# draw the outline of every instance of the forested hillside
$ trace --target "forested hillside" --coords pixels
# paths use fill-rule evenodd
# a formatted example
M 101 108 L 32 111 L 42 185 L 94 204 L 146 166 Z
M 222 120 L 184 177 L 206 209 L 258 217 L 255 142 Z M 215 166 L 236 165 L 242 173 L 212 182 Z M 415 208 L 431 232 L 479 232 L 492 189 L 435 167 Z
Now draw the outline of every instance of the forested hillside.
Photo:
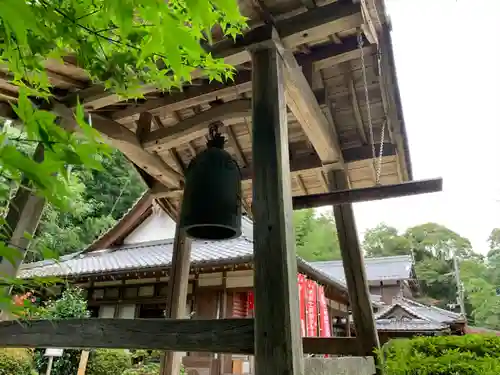
M 419 298 L 422 302 L 457 311 L 457 290 L 453 262 L 454 255 L 459 259 L 461 278 L 465 292 L 465 306 L 470 324 L 496 329 L 500 329 L 500 295 L 497 297 L 497 287 L 500 287 L 500 228 L 493 229 L 489 238 L 489 253 L 484 256 L 474 251 L 470 241 L 459 234 L 437 223 L 426 223 L 409 228 L 401 233 L 395 228 L 383 223 L 365 232 L 362 244 L 366 257 L 412 254 L 414 258 L 417 277 L 420 283 L 422 294 Z M 298 254 L 308 260 L 317 260 L 340 259 L 340 252 L 333 217 L 324 215 L 316 218 L 312 210 L 303 210 L 294 214 Z

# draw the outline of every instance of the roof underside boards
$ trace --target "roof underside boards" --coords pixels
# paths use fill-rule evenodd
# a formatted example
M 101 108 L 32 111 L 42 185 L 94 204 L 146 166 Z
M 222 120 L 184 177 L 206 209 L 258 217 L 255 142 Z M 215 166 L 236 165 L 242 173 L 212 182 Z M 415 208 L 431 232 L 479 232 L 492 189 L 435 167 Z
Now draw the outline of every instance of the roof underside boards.
M 401 256 L 382 257 L 372 258 L 365 258 L 364 260 L 367 279 L 370 282 L 374 281 L 395 280 L 407 280 L 413 278 L 412 272 L 413 262 L 410 255 L 405 255 Z M 345 282 L 345 277 L 343 265 L 341 260 L 337 261 L 327 261 L 313 262 L 314 266 L 335 278 Z
M 363 0 L 354 2 L 350 0 L 308 2 L 309 9 L 300 0 L 239 0 L 242 14 L 250 18 L 251 29 L 246 35 L 252 33 L 259 27 L 267 28 L 263 20 L 273 19 L 286 50 L 293 52 L 298 64 L 310 75 L 310 87 L 305 87 L 314 106 L 321 109 L 313 112 L 324 128 L 323 132 L 333 138 L 329 150 L 319 133 L 307 126 L 311 119 L 289 106 L 288 123 L 293 195 L 319 194 L 328 190 L 321 165 L 327 161 L 322 155 L 335 153 L 341 156 L 342 166 L 352 188 L 374 186 L 376 173 L 373 162 L 372 133 L 377 153 L 383 142 L 380 184 L 391 184 L 412 179 L 409 151 L 396 76 L 389 30 L 386 19 L 383 1 Z M 69 57 L 62 66 L 53 61 L 46 63 L 60 106 L 53 110 L 68 117 L 68 110 L 77 94 L 89 112 L 93 113 L 93 125 L 140 168 L 165 187 L 164 197 L 173 217 L 178 212 L 182 194 L 181 184 L 183 167 L 205 148 L 205 135 L 209 123 L 220 119 L 228 140 L 227 148 L 237 161 L 244 177 L 243 192 L 246 206 L 251 207 L 251 178 L 253 165 L 252 158 L 250 104 L 251 93 L 251 63 L 245 57 L 243 62 L 236 62 L 236 75 L 234 82 L 212 83 L 205 77 L 198 76 L 184 85 L 183 90 L 165 93 L 150 87 L 142 100 L 124 100 L 90 81 L 85 72 Z M 9 82 L 9 74 L 4 74 L 0 80 L 0 116 L 15 116 L 8 105 L 1 105 L 17 101 L 17 88 Z M 135 133 L 140 113 L 149 112 L 153 115 L 152 132 L 143 140 L 138 141 Z M 158 144 L 159 132 L 176 133 L 184 126 L 185 134 L 176 138 L 165 135 Z M 361 50 L 357 44 L 358 30 L 364 31 L 364 41 Z M 221 56 L 227 56 L 238 47 L 222 50 Z M 366 91 L 362 60 L 366 69 Z M 373 25 L 378 32 L 368 32 Z M 300 69 L 294 69 L 295 74 L 302 74 Z M 372 132 L 370 131 L 369 116 L 372 120 Z M 381 137 L 383 124 L 385 128 L 384 138 Z

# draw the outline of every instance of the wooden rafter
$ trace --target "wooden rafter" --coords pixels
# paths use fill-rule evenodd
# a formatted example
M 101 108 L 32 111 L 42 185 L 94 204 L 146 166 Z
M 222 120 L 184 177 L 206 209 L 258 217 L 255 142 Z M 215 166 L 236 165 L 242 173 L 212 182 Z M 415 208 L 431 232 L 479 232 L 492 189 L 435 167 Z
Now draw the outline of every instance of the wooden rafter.
M 284 63 L 285 69 L 284 73 L 285 79 L 285 93 L 287 105 L 290 109 L 301 125 L 304 132 L 315 149 L 320 158 L 324 164 L 333 164 L 337 163 L 342 166 L 343 159 L 335 127 L 331 126 L 323 113 L 310 85 L 295 58 L 292 54 L 284 49 L 279 40 L 276 40 L 277 46 Z
M 251 111 L 251 102 L 247 98 L 238 100 L 222 104 L 199 113 L 189 118 L 184 119 L 177 124 L 170 127 L 156 130 L 146 136 L 143 144 L 145 149 L 158 152 L 173 147 L 183 144 L 200 137 L 207 133 L 208 124 L 218 121 L 226 121 L 234 119 L 240 119 L 250 115 Z
M 359 103 L 355 85 L 354 81 L 352 77 L 351 68 L 349 63 L 345 63 L 343 66 L 343 71 L 346 84 L 348 88 L 349 97 L 354 115 L 356 122 L 358 134 L 363 144 L 368 144 L 368 137 L 367 137 Z M 366 104 L 369 105 L 369 103 Z
M 136 134 L 117 122 L 99 115 L 92 115 L 92 125 L 97 130 L 107 139 L 108 143 L 122 152 L 134 163 L 167 186 L 179 186 L 182 176 L 167 164 L 157 155 L 147 152 L 142 146 L 137 138 Z M 54 103 L 53 111 L 64 119 L 72 128 L 68 130 L 78 131 L 79 127 L 75 123 L 73 112 L 72 110 L 59 103 Z

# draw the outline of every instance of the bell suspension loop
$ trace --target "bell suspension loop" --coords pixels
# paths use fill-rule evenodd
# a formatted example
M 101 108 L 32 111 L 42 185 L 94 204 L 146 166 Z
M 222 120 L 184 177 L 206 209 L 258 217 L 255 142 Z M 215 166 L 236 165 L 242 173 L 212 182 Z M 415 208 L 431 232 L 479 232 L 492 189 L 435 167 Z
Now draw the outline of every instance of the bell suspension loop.
M 219 131 L 219 124 L 217 123 L 212 123 L 209 128 L 209 134 L 207 142 L 207 148 L 211 147 L 215 147 L 223 150 L 225 142 L 225 138 L 223 137 Z

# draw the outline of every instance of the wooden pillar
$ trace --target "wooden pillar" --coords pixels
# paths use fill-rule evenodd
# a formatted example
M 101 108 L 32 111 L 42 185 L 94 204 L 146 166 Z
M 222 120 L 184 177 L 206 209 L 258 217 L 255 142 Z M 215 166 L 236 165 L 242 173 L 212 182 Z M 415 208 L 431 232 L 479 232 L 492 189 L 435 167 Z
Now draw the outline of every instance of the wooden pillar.
M 167 319 L 181 319 L 186 317 L 186 308 L 190 267 L 191 241 L 177 225 L 176 228 L 174 243 L 174 249 L 172 259 L 172 265 L 168 283 L 166 309 L 165 313 Z M 177 375 L 180 373 L 181 353 L 175 352 L 165 352 L 161 362 L 160 375 Z
M 255 315 L 255 375 L 296 375 L 303 374 L 303 352 L 300 334 L 297 276 L 297 268 L 292 220 L 292 205 L 288 142 L 287 111 L 284 95 L 283 62 L 276 49 L 269 47 L 252 52 L 253 69 L 252 74 L 252 118 L 253 172 L 254 255 Z
M 337 229 L 346 281 L 349 293 L 350 301 L 356 332 L 356 336 L 362 355 L 367 356 L 374 356 L 373 350 L 379 347 L 379 343 L 366 277 L 364 261 L 358 238 L 352 204 L 333 205 L 334 216 Z M 344 171 L 329 171 L 327 174 L 331 191 L 337 190 L 348 189 L 347 179 Z
M 223 316 L 225 318 L 229 318 L 233 317 L 233 304 L 234 292 L 229 292 L 226 288 L 225 293 L 225 312 Z M 232 354 L 223 354 L 221 358 L 221 374 L 228 374 L 232 373 Z
M 10 202 L 3 229 L 7 233 L 6 240 L 9 246 L 18 251 L 15 258 L 10 260 L 0 257 L 0 274 L 4 277 L 15 277 L 19 268 L 23 261 L 30 241 L 26 234 L 33 235 L 37 229 L 43 210 L 45 203 L 45 198 L 32 194 L 30 190 L 20 187 L 17 191 L 15 196 Z M 42 144 L 39 143 L 32 158 L 37 162 L 42 162 L 44 157 L 44 149 Z M 30 181 L 24 177 L 21 184 L 25 186 L 29 186 Z M 0 292 L 4 295 L 10 293 L 9 288 L 5 288 Z M 7 318 L 4 315 L 3 319 Z

